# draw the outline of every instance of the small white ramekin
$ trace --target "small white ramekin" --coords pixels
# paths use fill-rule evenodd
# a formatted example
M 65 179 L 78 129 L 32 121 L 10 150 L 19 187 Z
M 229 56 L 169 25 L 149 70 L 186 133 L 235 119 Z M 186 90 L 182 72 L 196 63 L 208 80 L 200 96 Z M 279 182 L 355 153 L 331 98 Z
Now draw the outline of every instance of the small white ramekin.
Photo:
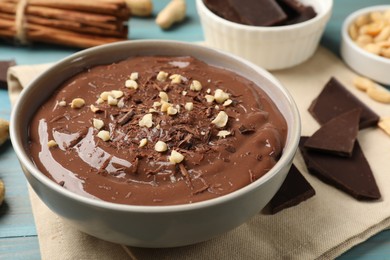
M 390 59 L 373 54 L 365 50 L 357 45 L 350 37 L 348 31 L 349 26 L 360 16 L 374 11 L 384 11 L 390 9 L 390 5 L 382 5 L 378 6 L 374 6 L 361 9 L 349 15 L 345 20 L 342 27 L 341 38 L 342 36 L 341 47 L 340 52 L 343 59 L 348 66 L 358 73 L 373 80 L 386 85 L 390 85 Z
M 317 17 L 301 23 L 291 25 L 272 27 L 249 26 L 231 22 L 218 16 L 208 9 L 202 0 L 197 0 L 197 10 L 200 18 L 204 33 L 205 41 L 208 46 L 229 52 L 251 61 L 260 66 L 268 70 L 275 70 L 288 68 L 299 64 L 305 61 L 312 56 L 317 48 L 326 25 L 331 15 L 333 0 L 300 0 L 306 5 L 311 5 L 317 13 Z

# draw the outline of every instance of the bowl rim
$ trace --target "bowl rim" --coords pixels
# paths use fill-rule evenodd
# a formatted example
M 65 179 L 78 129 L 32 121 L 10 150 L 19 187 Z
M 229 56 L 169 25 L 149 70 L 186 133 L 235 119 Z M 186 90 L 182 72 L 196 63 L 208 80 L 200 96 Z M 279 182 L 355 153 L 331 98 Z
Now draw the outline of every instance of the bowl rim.
M 346 17 L 342 25 L 341 35 L 343 40 L 345 41 L 347 45 L 355 51 L 364 56 L 365 58 L 374 60 L 375 61 L 384 63 L 390 65 L 390 58 L 386 58 L 369 52 L 360 47 L 353 41 L 349 35 L 348 30 L 349 27 L 355 19 L 361 15 L 366 14 L 373 11 L 381 11 L 390 10 L 390 5 L 374 5 L 376 6 L 371 6 L 359 9 L 353 12 Z
M 210 17 L 214 19 L 218 22 L 226 25 L 236 29 L 240 29 L 255 32 L 274 32 L 276 31 L 283 32 L 301 28 L 317 22 L 323 20 L 329 13 L 330 15 L 333 5 L 333 0 L 319 0 L 327 4 L 325 10 L 317 15 L 313 18 L 306 21 L 294 24 L 289 25 L 275 26 L 254 26 L 236 23 L 225 19 L 217 15 L 207 8 L 207 7 L 202 0 L 196 0 L 198 12 L 200 10 L 205 14 Z
M 252 63 L 237 56 L 218 50 L 198 44 L 179 41 L 167 40 L 133 40 L 107 44 L 80 51 L 62 59 L 57 62 L 38 76 L 24 88 L 11 112 L 10 129 L 10 137 L 15 152 L 22 166 L 36 179 L 46 187 L 70 199 L 80 203 L 99 208 L 124 212 L 153 213 L 162 213 L 184 211 L 189 211 L 224 203 L 241 196 L 268 181 L 274 176 L 283 168 L 285 164 L 289 164 L 293 159 L 297 150 L 301 129 L 301 123 L 298 108 L 293 98 L 286 88 L 273 76 L 267 71 Z M 245 66 L 249 66 L 259 73 L 277 87 L 278 90 L 282 93 L 288 104 L 294 121 L 288 128 L 287 138 L 283 153 L 281 157 L 271 170 L 257 180 L 237 190 L 222 196 L 203 201 L 188 204 L 148 206 L 142 205 L 134 205 L 120 204 L 86 197 L 65 189 L 50 179 L 37 168 L 28 155 L 23 145 L 22 138 L 17 136 L 17 123 L 23 119 L 18 119 L 21 105 L 28 94 L 34 90 L 33 86 L 42 78 L 57 68 L 98 50 L 100 51 L 125 45 L 142 46 L 155 43 L 164 44 L 172 44 L 179 47 L 184 46 L 201 50 L 215 52 L 219 55 L 225 55 L 230 59 L 234 59 L 241 63 Z

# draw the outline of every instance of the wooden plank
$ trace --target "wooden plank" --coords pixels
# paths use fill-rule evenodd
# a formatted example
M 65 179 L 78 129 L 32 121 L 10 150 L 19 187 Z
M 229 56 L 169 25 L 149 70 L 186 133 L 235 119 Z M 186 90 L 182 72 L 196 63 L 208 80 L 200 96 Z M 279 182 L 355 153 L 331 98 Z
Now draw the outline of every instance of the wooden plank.
M 25 260 L 33 260 L 42 259 L 40 254 L 38 241 L 36 236 L 32 236 L 30 237 L 20 237 L 4 238 L 0 238 L 0 259 Z

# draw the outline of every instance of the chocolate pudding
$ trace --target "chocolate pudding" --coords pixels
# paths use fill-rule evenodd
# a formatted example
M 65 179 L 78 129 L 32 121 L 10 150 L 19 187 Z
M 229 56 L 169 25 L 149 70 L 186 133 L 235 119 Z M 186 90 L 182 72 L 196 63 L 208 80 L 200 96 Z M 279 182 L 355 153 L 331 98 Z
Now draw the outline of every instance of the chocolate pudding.
M 117 203 L 135 205 L 169 205 L 184 204 L 207 200 L 233 192 L 257 180 L 271 169 L 279 159 L 286 141 L 287 129 L 286 121 L 269 97 L 254 83 L 231 71 L 211 66 L 192 57 L 177 57 L 143 56 L 130 58 L 117 63 L 89 68 L 66 81 L 58 89 L 38 110 L 30 125 L 30 151 L 32 159 L 39 169 L 52 180 L 70 191 L 92 198 Z

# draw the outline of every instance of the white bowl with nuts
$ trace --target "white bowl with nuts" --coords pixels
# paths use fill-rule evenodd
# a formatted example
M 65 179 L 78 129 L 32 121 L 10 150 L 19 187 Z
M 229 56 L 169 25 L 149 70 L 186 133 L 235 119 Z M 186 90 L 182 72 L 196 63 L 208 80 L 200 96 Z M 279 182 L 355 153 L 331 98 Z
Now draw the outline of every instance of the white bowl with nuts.
M 374 6 L 361 9 L 349 15 L 345 20 L 342 27 L 341 56 L 348 66 L 361 75 L 383 84 L 390 85 L 390 5 L 383 5 L 379 6 Z
M 34 80 L 22 93 L 13 111 L 10 130 L 12 143 L 28 182 L 40 198 L 51 210 L 83 232 L 111 242 L 141 247 L 172 247 L 192 244 L 207 240 L 237 227 L 259 212 L 270 200 L 282 184 L 292 163 L 300 138 L 300 121 L 298 111 L 292 98 L 283 86 L 268 72 L 240 58 L 199 45 L 172 41 L 130 41 L 101 46 L 82 51 L 62 60 Z M 246 89 L 224 88 L 225 84 L 242 84 L 236 79 L 241 78 L 251 86 L 248 96 L 253 97 L 255 90 L 266 94 L 280 113 L 284 128 L 277 129 L 266 123 L 263 128 L 251 128 L 262 120 L 275 119 L 272 113 L 260 113 L 261 106 L 246 110 L 247 104 L 240 102 L 240 93 Z M 201 168 L 191 169 L 198 164 L 209 170 L 214 164 L 219 166 L 213 174 L 220 176 L 222 181 L 230 173 L 244 176 L 250 183 L 218 196 L 224 185 L 231 186 L 230 180 L 211 186 L 205 186 L 206 174 L 199 179 Z M 211 77 L 200 77 L 205 74 L 201 70 L 192 79 L 186 74 L 187 60 L 203 66 L 214 66 L 230 80 L 221 81 Z M 133 68 L 127 67 L 124 77 L 115 75 L 116 67 L 122 69 L 121 62 L 138 62 L 138 59 L 146 59 Z M 219 150 L 218 144 L 224 145 L 235 140 L 247 140 L 245 136 L 258 138 L 239 147 L 224 146 Z M 241 172 L 231 161 L 255 162 L 248 172 Z M 46 173 L 53 167 L 63 173 L 65 168 L 78 173 L 63 181 L 63 176 L 56 171 L 50 176 Z M 244 118 L 248 117 L 252 123 L 233 131 L 241 123 L 232 116 L 239 112 Z M 158 193 L 170 192 L 173 202 L 164 204 Z M 283 144 L 271 138 L 278 131 L 285 133 Z M 273 166 L 257 177 L 257 170 L 262 163 Z M 133 161 L 118 157 L 133 153 L 143 153 Z M 176 186 L 188 192 L 190 199 L 171 189 Z M 158 66 L 165 66 L 163 70 L 145 63 L 148 59 L 157 61 Z M 247 153 L 258 148 L 268 156 Z M 86 125 L 85 131 L 71 132 L 80 125 Z M 87 85 L 83 73 L 94 75 Z M 95 184 L 99 192 L 95 194 L 87 188 Z M 198 117 L 200 123 L 196 128 L 191 122 Z M 181 125 L 182 132 L 177 132 L 174 125 Z M 152 169 L 142 177 L 143 168 Z M 182 57 L 170 64 L 172 57 Z M 35 120 L 42 113 L 46 119 Z M 231 156 L 229 161 L 222 157 L 227 154 Z M 142 182 L 133 180 L 146 177 Z M 206 199 L 195 200 L 198 195 Z M 95 77 L 105 77 L 102 82 Z M 54 123 L 62 126 L 51 128 Z M 219 151 L 214 157 L 213 149 Z M 265 135 L 256 135 L 264 130 Z M 35 131 L 40 138 L 35 139 Z M 267 104 L 263 98 L 261 104 Z M 35 146 L 37 140 L 41 145 Z

